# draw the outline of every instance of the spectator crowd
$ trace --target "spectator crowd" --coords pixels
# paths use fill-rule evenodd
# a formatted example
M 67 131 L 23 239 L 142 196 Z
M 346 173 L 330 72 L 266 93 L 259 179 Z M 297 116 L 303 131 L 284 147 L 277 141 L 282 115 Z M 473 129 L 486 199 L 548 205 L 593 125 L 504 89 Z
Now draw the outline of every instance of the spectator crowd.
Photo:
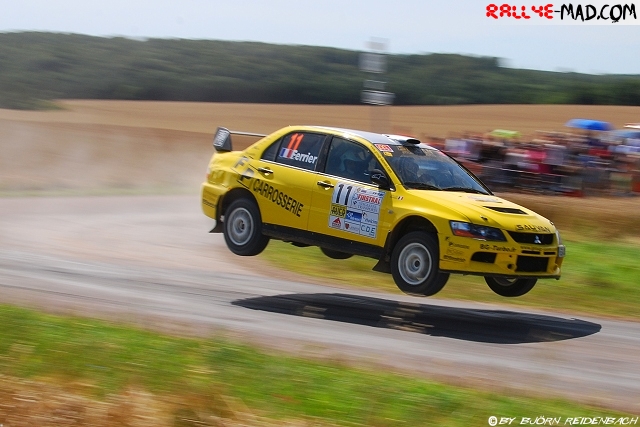
M 514 136 L 504 137 L 487 134 L 467 134 L 455 135 L 443 140 L 431 140 L 433 144 L 458 160 L 483 180 L 494 191 L 521 191 L 551 194 L 561 194 L 581 197 L 587 195 L 612 195 L 625 196 L 640 195 L 640 131 L 625 131 L 608 132 L 584 131 L 567 133 L 561 132 L 537 132 L 534 138 L 525 140 L 514 132 Z

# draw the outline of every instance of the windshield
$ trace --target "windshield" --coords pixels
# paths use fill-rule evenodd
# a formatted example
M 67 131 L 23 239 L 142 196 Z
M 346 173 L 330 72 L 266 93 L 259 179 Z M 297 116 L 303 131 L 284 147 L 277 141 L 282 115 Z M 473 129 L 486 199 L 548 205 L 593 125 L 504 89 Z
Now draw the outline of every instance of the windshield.
M 456 191 L 484 194 L 490 194 L 484 186 L 473 176 L 451 158 L 438 150 L 418 145 L 385 145 L 382 151 L 388 163 L 398 177 L 405 188 L 412 189 Z

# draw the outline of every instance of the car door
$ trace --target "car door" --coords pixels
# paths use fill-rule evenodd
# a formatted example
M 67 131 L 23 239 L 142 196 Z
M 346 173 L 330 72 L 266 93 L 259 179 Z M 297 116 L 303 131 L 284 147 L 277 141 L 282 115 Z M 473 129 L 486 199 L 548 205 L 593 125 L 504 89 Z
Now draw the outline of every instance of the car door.
M 384 221 L 391 204 L 391 197 L 388 191 L 379 188 L 370 181 L 370 172 L 374 169 L 382 169 L 379 162 L 370 150 L 362 144 L 338 137 L 332 137 L 323 170 L 318 173 L 313 195 L 308 230 L 314 232 L 334 237 L 382 246 L 387 235 L 379 230 Z
M 252 178 L 244 180 L 248 189 L 253 192 L 260 209 L 263 223 L 281 226 L 299 230 L 306 230 L 311 206 L 312 193 L 317 181 L 317 176 L 315 170 L 318 163 L 319 154 L 326 136 L 322 134 L 309 132 L 293 132 L 286 135 L 275 142 L 264 151 L 260 159 L 251 161 L 250 172 Z

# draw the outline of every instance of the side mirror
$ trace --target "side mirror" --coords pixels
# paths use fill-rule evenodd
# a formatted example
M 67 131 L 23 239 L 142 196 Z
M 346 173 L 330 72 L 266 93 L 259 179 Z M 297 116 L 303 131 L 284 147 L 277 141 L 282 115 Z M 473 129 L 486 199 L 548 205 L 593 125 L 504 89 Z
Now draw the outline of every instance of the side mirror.
M 378 169 L 373 169 L 370 174 L 370 176 L 371 182 L 377 185 L 381 188 L 386 190 L 390 189 L 390 182 L 388 176 L 382 171 Z

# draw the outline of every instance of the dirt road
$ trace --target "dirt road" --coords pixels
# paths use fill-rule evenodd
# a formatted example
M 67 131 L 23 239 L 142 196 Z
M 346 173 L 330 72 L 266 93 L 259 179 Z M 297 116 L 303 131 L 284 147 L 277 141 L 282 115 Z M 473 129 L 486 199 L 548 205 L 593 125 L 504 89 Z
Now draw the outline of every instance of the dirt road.
M 516 390 L 528 393 L 566 397 L 611 408 L 640 412 L 640 367 L 637 351 L 640 346 L 640 324 L 564 315 L 481 304 L 448 302 L 433 298 L 425 299 L 343 289 L 276 278 L 254 258 L 235 257 L 225 248 L 222 236 L 206 233 L 211 224 L 201 213 L 197 194 L 177 196 L 148 196 L 0 198 L 0 298 L 5 301 L 52 311 L 85 315 L 136 323 L 165 331 L 202 334 L 218 332 L 311 357 L 323 357 L 392 368 L 408 373 L 495 390 Z

